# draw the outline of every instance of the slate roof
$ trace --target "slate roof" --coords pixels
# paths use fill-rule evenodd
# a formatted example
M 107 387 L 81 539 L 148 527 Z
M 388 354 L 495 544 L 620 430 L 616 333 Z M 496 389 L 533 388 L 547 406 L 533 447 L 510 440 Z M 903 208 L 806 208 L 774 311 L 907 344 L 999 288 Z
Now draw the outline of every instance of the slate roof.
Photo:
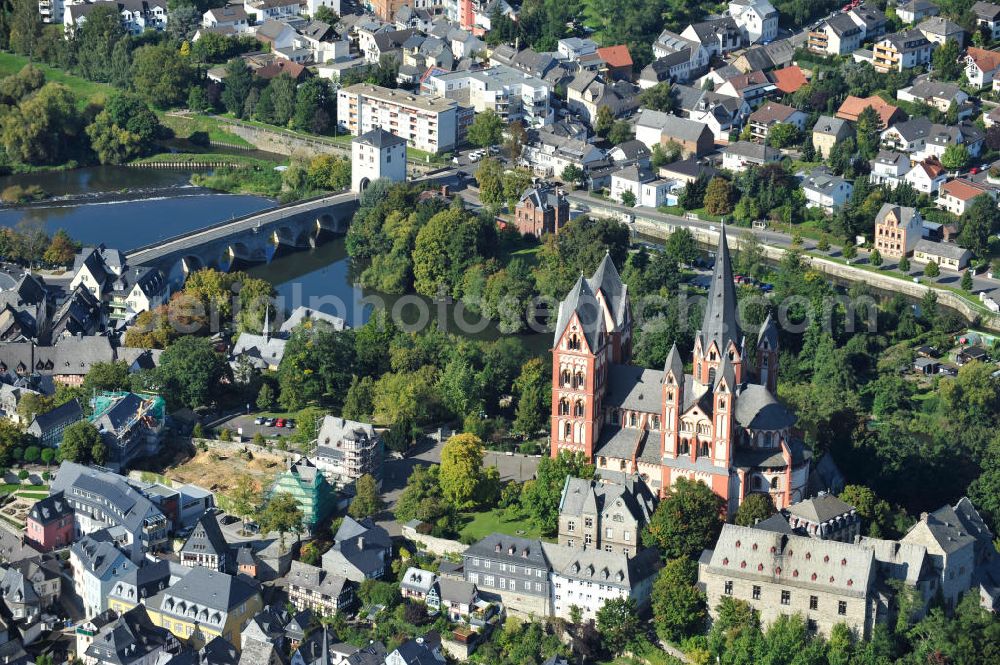
M 1000 19 L 1000 6 L 988 2 L 978 1 L 971 6 L 971 10 L 976 16 L 978 18 L 989 21 L 995 22 Z
M 230 575 L 199 566 L 192 568 L 178 581 L 146 602 L 164 613 L 179 615 L 187 615 L 196 608 L 200 619 L 204 610 L 205 621 L 221 626 L 221 621 L 217 619 L 213 620 L 215 616 L 222 617 L 259 593 L 259 589 L 245 577 Z
M 281 333 L 290 333 L 297 327 L 306 322 L 330 326 L 334 330 L 343 330 L 348 328 L 346 321 L 339 317 L 314 309 L 305 306 L 301 306 L 294 309 L 289 316 L 281 325 L 279 329 Z
M 661 568 L 661 560 L 657 550 L 650 548 L 642 550 L 633 557 L 629 557 L 623 553 L 593 549 L 568 547 L 551 543 L 542 543 L 546 557 L 550 563 L 551 570 L 557 574 L 574 579 L 626 589 L 631 589 L 637 584 L 655 574 Z
M 404 588 L 408 588 L 423 594 L 428 593 L 434 585 L 437 580 L 437 575 L 429 571 L 410 566 L 405 572 L 400 581 L 400 586 Z
M 720 353 L 725 354 L 729 341 L 733 341 L 737 349 L 742 349 L 743 335 L 739 327 L 736 315 L 737 302 L 734 285 L 730 254 L 725 226 L 722 226 L 719 235 L 719 243 L 704 316 L 699 334 L 702 341 L 702 349 L 706 352 L 714 341 Z
M 923 252 L 931 255 L 940 256 L 955 260 L 960 260 L 969 251 L 959 246 L 951 243 L 936 242 L 925 239 L 920 239 L 914 247 L 914 252 Z
M 385 565 L 380 554 L 392 548 L 392 542 L 388 532 L 368 518 L 358 521 L 348 516 L 343 521 L 335 536 L 333 548 L 327 552 L 339 553 L 347 562 L 366 575 L 377 570 Z
M 662 371 L 647 369 L 630 365 L 611 364 L 608 371 L 609 390 L 604 402 L 607 406 L 615 406 L 628 410 L 634 410 L 649 413 L 659 413 L 662 405 L 662 397 L 661 393 L 664 374 Z
M 607 457 L 617 459 L 632 459 L 639 451 L 640 445 L 648 435 L 648 431 L 643 429 L 611 426 L 606 424 L 601 430 L 599 438 L 594 447 L 594 456 Z
M 548 568 L 548 562 L 545 556 L 541 541 L 496 533 L 493 533 L 467 548 L 463 553 L 464 557 L 473 556 L 487 559 L 508 561 L 522 566 L 528 565 L 534 568 Z
M 111 572 L 125 573 L 128 568 L 135 566 L 115 546 L 113 542 L 107 536 L 106 530 L 104 530 L 104 537 L 99 536 L 85 535 L 74 543 L 71 547 L 71 551 L 80 561 L 83 566 L 90 574 L 99 579 L 103 579 Z M 117 571 L 112 570 L 116 563 L 124 563 L 123 568 Z
M 340 596 L 349 581 L 344 577 L 332 574 L 320 567 L 311 565 L 296 560 L 291 562 L 291 567 L 286 577 L 289 584 L 293 584 L 336 599 Z
M 218 557 L 227 557 L 230 551 L 230 546 L 225 539 L 218 521 L 213 513 L 206 512 L 199 519 L 191 533 L 181 549 L 181 553 L 188 552 L 192 553 L 214 555 Z
M 763 163 L 776 160 L 780 155 L 780 151 L 774 148 L 761 144 L 745 141 L 738 141 L 727 146 L 723 149 L 723 153 L 735 155 L 745 159 Z
M 555 331 L 554 343 L 558 344 L 574 315 L 578 316 L 581 330 L 590 349 L 595 352 L 598 348 L 598 333 L 602 324 L 602 319 L 600 307 L 596 297 L 587 280 L 581 275 L 564 300 L 560 303 Z
M 471 605 L 474 601 L 476 597 L 476 587 L 473 583 L 447 577 L 443 577 L 437 580 L 441 602 L 456 602 L 465 605 Z
M 50 410 L 44 413 L 36 415 L 32 424 L 37 424 L 39 429 L 43 434 L 52 428 L 58 426 L 68 423 L 73 423 L 83 418 L 83 412 L 81 404 L 77 398 L 73 399 Z
M 976 544 L 976 538 L 966 530 L 965 525 L 953 507 L 946 505 L 931 513 L 921 515 L 921 519 L 912 527 L 903 538 L 901 542 L 914 543 L 926 546 L 934 545 L 947 555 L 968 546 Z
M 144 606 L 140 605 L 120 615 L 117 619 L 101 628 L 86 652 L 86 656 L 99 662 L 117 665 L 126 665 L 132 663 L 143 662 L 146 657 L 167 645 L 177 645 L 176 640 L 167 629 L 154 625 L 150 619 Z
M 816 524 L 820 524 L 850 513 L 856 509 L 832 494 L 824 494 L 792 504 L 786 507 L 787 512 L 795 516 Z
M 623 484 L 576 478 L 567 476 L 560 499 L 559 514 L 565 515 L 601 514 L 607 508 L 619 501 L 626 507 L 636 521 L 641 524 L 647 523 L 656 507 L 657 501 L 656 497 L 641 479 L 629 476 Z
M 51 485 L 50 493 L 62 491 L 69 497 L 84 503 L 106 502 L 115 506 L 116 511 L 104 511 L 118 524 L 127 528 L 129 532 L 135 533 L 143 527 L 143 522 L 146 517 L 162 517 L 162 513 L 144 496 L 125 482 L 123 476 L 70 462 L 62 462 Z M 83 493 L 74 492 L 78 487 Z
M 380 149 L 389 147 L 400 144 L 405 144 L 406 140 L 387 131 L 379 127 L 377 127 L 354 138 L 351 142 L 356 142 L 361 144 L 375 147 Z
M 69 503 L 66 501 L 62 492 L 57 492 L 49 496 L 36 502 L 29 513 L 30 519 L 42 525 L 46 525 L 73 514 L 73 510 Z

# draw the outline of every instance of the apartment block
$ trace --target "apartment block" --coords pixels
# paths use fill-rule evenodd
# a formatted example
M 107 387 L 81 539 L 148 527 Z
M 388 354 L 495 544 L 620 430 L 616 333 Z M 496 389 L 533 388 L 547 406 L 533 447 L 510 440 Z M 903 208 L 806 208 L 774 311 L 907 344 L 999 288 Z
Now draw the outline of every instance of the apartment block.
M 378 127 L 406 140 L 408 146 L 432 153 L 440 153 L 452 150 L 459 144 L 464 136 L 463 128 L 471 121 L 472 109 L 462 109 L 456 100 L 435 96 L 420 96 L 401 90 L 390 89 L 374 85 L 362 83 L 338 90 L 338 120 L 342 128 L 356 136 L 366 133 Z
M 552 123 L 553 116 L 549 101 L 550 95 L 550 85 L 543 80 L 505 65 L 499 64 L 492 67 L 476 71 L 460 71 L 431 76 L 422 85 L 422 91 L 457 101 L 463 106 L 472 107 L 478 114 L 491 109 L 506 122 L 521 121 L 532 128 Z

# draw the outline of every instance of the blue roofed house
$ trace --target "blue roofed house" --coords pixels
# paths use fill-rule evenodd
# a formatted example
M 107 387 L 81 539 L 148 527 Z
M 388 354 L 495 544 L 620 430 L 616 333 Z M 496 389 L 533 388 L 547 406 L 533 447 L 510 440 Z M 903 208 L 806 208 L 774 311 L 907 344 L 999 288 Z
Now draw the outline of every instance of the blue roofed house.
M 333 546 L 322 556 L 322 568 L 329 572 L 359 583 L 367 579 L 377 579 L 382 577 L 389 568 L 392 552 L 392 541 L 387 531 L 369 519 L 358 521 L 350 517 L 345 517 L 335 537 Z
M 61 442 L 64 430 L 70 425 L 83 419 L 83 413 L 82 408 L 78 400 L 75 398 L 42 414 L 36 414 L 27 429 L 27 433 L 32 435 L 38 439 L 41 445 L 52 448 L 58 447 Z

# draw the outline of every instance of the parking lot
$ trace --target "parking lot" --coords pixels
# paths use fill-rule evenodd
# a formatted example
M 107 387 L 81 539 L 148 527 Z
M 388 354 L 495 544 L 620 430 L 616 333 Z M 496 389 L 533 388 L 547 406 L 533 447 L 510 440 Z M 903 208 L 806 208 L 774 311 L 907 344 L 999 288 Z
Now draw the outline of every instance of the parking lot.
M 227 429 L 234 433 L 239 432 L 244 439 L 251 439 L 259 432 L 266 438 L 289 437 L 293 436 L 297 430 L 298 424 L 292 419 L 285 420 L 282 427 L 278 427 L 278 419 L 274 418 L 263 419 L 259 416 L 251 415 L 237 415 L 217 425 L 215 430 Z

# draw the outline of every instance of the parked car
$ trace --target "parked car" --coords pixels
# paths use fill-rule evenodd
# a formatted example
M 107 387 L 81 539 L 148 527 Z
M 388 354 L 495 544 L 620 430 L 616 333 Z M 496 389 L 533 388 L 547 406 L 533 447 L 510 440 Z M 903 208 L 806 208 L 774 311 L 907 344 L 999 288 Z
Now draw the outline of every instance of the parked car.
M 280 418 L 276 420 L 275 426 L 279 428 L 284 428 L 286 423 L 285 419 L 281 418 Z
M 274 418 L 267 418 L 264 423 L 265 426 L 270 427 L 274 427 L 276 422 Z
M 254 419 L 254 424 L 256 425 L 260 425 L 264 424 L 265 420 L 263 417 L 258 417 Z

